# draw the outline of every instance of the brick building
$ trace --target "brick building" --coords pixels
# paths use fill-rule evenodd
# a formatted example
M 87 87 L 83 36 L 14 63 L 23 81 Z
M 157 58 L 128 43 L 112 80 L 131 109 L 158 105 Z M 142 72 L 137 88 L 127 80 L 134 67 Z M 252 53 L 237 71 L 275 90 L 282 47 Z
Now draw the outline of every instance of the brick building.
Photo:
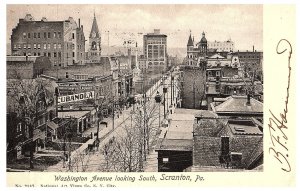
M 205 67 L 184 66 L 179 70 L 183 71 L 181 73 L 180 82 L 181 82 L 180 86 L 182 102 L 182 107 L 184 108 L 193 109 L 191 108 L 196 109 L 196 108 L 200 109 L 206 100 L 205 99 L 205 92 L 206 72 Z
M 11 49 L 12 55 L 25 56 L 48 56 L 53 66 L 64 67 L 71 65 L 77 64 L 81 65 L 84 64 L 85 42 L 85 38 L 83 32 L 83 26 L 80 26 L 80 19 L 79 22 L 79 27 L 72 17 L 70 17 L 66 20 L 62 21 L 49 21 L 44 17 L 39 21 L 35 21 L 33 17 L 28 13 L 25 18 L 19 19 L 19 22 L 16 27 L 12 29 L 11 42 Z
M 154 33 L 149 33 L 143 36 L 143 53 L 145 56 L 146 60 L 147 72 L 156 73 L 161 73 L 161 72 L 166 70 L 167 68 L 167 56 L 168 58 L 167 49 L 167 35 L 163 34 L 160 34 L 160 30 L 158 29 L 154 29 Z
M 263 164 L 263 134 L 261 130 L 262 125 L 252 118 L 240 120 L 241 119 L 233 119 L 211 118 L 202 117 L 197 119 L 197 123 L 194 125 L 193 134 L 193 166 L 189 169 L 193 172 L 206 171 L 231 171 L 254 170 Z
M 44 71 L 50 68 L 51 68 L 51 63 L 48 57 L 27 56 L 7 56 L 6 64 L 7 70 L 7 79 L 32 79 L 37 77 L 42 74 L 44 74 Z

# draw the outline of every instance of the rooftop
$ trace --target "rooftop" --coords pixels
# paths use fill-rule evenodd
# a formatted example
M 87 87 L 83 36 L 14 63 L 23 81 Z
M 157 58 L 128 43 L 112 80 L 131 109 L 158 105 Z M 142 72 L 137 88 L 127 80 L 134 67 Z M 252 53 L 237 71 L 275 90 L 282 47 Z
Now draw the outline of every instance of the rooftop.
M 79 118 L 84 116 L 90 112 L 91 111 L 69 111 L 65 112 L 58 112 L 58 118 L 68 118 L 70 117 L 75 118 Z
M 250 120 L 230 120 L 229 119 L 228 124 L 230 128 L 230 129 L 234 135 L 263 135 L 263 133 L 259 130 L 258 126 L 257 126 Z
M 257 113 L 262 114 L 263 112 L 263 103 L 253 98 L 250 98 L 250 105 L 248 105 L 246 104 L 247 100 L 247 96 L 230 96 L 227 100 L 220 104 L 216 106 L 215 107 L 213 103 L 212 106 L 212 108 L 214 112 L 219 113 Z

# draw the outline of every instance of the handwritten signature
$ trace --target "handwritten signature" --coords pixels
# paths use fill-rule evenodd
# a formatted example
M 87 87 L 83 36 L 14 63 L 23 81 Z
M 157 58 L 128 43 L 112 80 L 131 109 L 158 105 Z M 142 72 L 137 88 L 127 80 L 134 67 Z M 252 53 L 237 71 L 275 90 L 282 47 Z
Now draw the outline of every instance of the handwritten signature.
M 277 54 L 282 54 L 287 53 L 288 59 L 287 58 L 288 64 L 288 69 L 287 86 L 286 91 L 285 106 L 282 113 L 280 113 L 278 118 L 277 118 L 270 109 L 269 111 L 272 115 L 269 119 L 269 125 L 268 123 L 269 130 L 272 146 L 269 147 L 269 154 L 273 153 L 274 158 L 275 158 L 282 164 L 281 169 L 284 171 L 289 172 L 291 171 L 291 167 L 290 165 L 287 145 L 288 138 L 285 131 L 287 131 L 288 128 L 287 123 L 288 122 L 287 118 L 289 98 L 290 85 L 291 69 L 290 63 L 292 52 L 292 47 L 289 41 L 285 39 L 281 39 L 278 43 L 276 48 Z

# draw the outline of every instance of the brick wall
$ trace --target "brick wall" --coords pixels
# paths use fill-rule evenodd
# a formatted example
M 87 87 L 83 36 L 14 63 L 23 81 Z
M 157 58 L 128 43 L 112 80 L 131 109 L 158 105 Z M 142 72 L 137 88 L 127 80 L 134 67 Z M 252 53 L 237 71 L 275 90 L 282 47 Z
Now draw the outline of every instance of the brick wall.
M 182 85 L 182 107 L 191 109 L 192 108 L 200 108 L 200 103 L 203 98 L 204 100 L 205 92 L 205 88 L 206 74 L 205 70 L 198 68 L 193 69 L 183 68 Z

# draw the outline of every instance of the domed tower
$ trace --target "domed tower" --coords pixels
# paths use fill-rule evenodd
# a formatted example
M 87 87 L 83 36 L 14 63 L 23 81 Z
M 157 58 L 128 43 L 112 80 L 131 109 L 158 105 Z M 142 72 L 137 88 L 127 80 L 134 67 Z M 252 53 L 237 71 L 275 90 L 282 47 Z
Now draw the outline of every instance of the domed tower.
M 204 31 L 203 31 L 201 40 L 200 41 L 198 48 L 199 48 L 200 54 L 207 54 L 207 39 L 206 39 Z
M 91 30 L 89 37 L 89 53 L 88 51 L 89 60 L 92 62 L 100 62 L 101 50 L 101 38 L 97 23 L 96 17 L 94 12 L 94 17 Z

